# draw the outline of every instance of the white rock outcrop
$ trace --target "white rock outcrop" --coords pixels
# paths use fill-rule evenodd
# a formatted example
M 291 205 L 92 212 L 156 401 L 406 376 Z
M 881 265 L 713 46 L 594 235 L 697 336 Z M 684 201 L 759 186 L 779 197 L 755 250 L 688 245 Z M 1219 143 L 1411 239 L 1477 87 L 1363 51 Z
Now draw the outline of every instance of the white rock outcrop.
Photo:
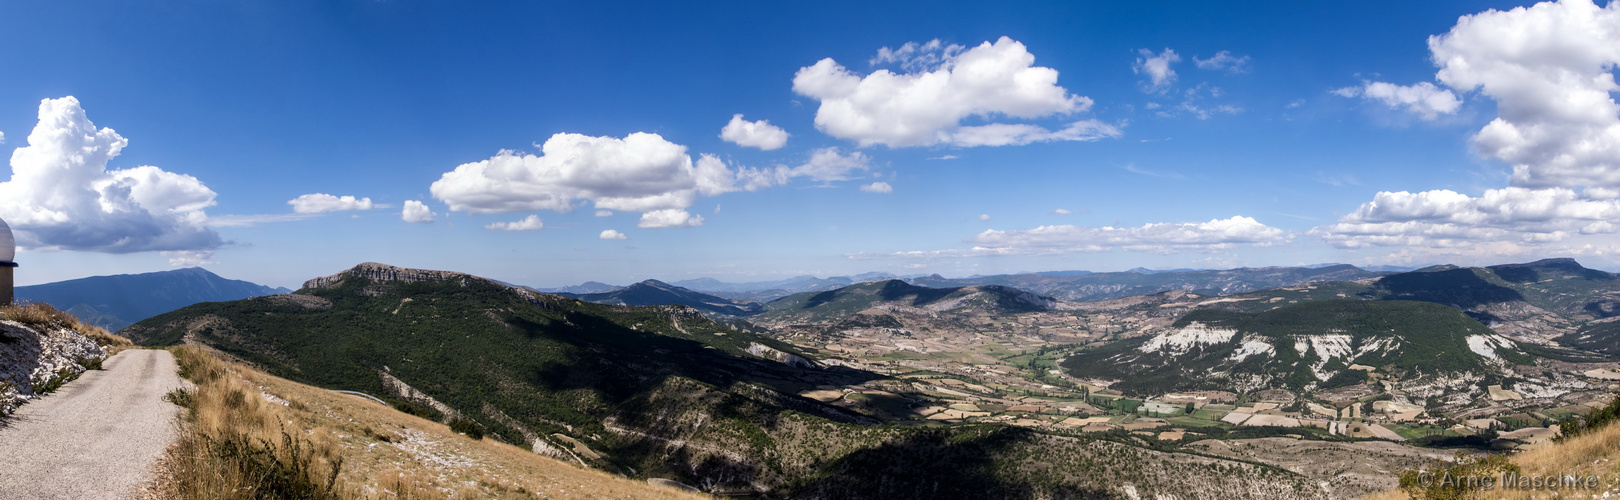
M 105 359 L 107 352 L 93 340 L 70 328 L 36 328 L 13 321 L 0 321 L 0 415 L 8 414 L 21 404 L 38 396 L 35 389 L 49 381 L 63 371 L 76 375 L 86 369 L 77 362 L 81 359 Z

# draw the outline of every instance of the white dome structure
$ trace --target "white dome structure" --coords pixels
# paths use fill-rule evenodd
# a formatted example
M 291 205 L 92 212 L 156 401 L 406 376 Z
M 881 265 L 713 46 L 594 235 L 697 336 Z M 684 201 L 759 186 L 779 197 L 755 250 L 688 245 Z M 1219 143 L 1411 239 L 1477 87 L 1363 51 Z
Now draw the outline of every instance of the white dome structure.
M 0 218 L 0 262 L 10 262 L 14 260 L 15 256 L 15 241 L 11 230 L 4 220 Z

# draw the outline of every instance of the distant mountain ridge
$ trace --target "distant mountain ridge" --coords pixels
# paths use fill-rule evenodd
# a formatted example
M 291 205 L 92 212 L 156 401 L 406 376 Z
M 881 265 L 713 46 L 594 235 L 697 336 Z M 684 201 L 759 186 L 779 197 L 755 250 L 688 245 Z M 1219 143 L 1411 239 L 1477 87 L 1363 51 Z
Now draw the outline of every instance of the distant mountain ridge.
M 779 280 L 732 283 L 706 277 L 669 282 L 673 286 L 726 299 L 765 303 L 797 293 L 828 291 L 859 283 L 901 278 L 914 285 L 936 288 L 952 288 L 977 285 L 997 285 L 1011 287 L 1067 301 L 1082 302 L 1102 301 L 1174 290 L 1185 290 L 1207 295 L 1220 295 L 1324 281 L 1350 281 L 1381 276 L 1391 272 L 1371 271 L 1346 264 L 1325 264 L 1308 267 L 1274 267 L 1215 270 L 1181 269 L 1155 270 L 1140 268 L 1117 272 L 1094 272 L 1082 270 L 1047 271 L 993 275 L 977 275 L 961 278 L 946 278 L 937 274 L 899 276 L 884 272 L 870 272 L 847 276 L 818 277 L 805 275 Z M 533 288 L 539 292 L 571 294 L 606 293 L 622 288 L 598 282 L 589 282 L 579 285 L 555 288 Z
M 638 306 L 657 305 L 685 305 L 710 313 L 731 316 L 746 316 L 758 313 L 763 310 L 759 303 L 735 301 L 694 291 L 655 280 L 647 280 L 625 287 L 599 293 L 576 294 L 559 293 L 564 296 L 601 304 Z
M 1014 314 L 1022 312 L 1055 310 L 1073 308 L 1073 304 L 1014 288 L 996 285 L 937 288 L 913 285 L 897 278 L 847 286 L 831 291 L 801 293 L 779 299 L 763 305 L 765 310 L 757 319 L 767 321 L 787 321 L 801 323 L 821 323 L 836 322 L 860 312 L 879 307 L 896 307 L 936 312 L 970 310 L 992 314 Z
M 625 288 L 619 286 L 611 285 L 595 281 L 588 281 L 579 285 L 549 288 L 539 288 L 527 287 L 532 290 L 544 293 L 573 294 L 584 294 L 609 292 Z
M 149 273 L 90 277 L 45 284 L 19 287 L 15 289 L 16 300 L 24 302 L 48 303 L 94 325 L 115 331 L 141 320 L 197 303 L 235 300 L 258 296 L 282 294 L 292 292 L 284 288 L 274 288 L 245 281 L 226 279 L 200 267 Z
M 1186 270 L 1182 269 L 1157 271 L 1140 268 L 1121 272 L 1076 274 L 1064 273 L 1038 273 L 999 275 L 952 279 L 934 275 L 906 280 L 911 284 L 939 288 L 979 285 L 999 285 L 1022 289 L 1034 293 L 1073 302 L 1094 302 L 1180 289 L 1205 295 L 1221 295 L 1289 286 L 1312 282 L 1351 281 L 1377 277 L 1387 274 L 1368 271 L 1349 265 L 1344 264 L 1317 268 L 1291 267 L 1242 268 L 1222 270 Z

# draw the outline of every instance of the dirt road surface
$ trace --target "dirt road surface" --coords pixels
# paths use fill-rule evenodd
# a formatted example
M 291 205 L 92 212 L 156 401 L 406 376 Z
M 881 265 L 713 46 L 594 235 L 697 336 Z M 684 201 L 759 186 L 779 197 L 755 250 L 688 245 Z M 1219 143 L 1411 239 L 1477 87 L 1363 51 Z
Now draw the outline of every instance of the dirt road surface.
M 134 497 L 138 488 L 150 478 L 152 468 L 175 437 L 175 423 L 180 408 L 161 399 L 166 392 L 182 385 L 172 353 L 160 350 L 127 350 L 105 361 L 103 371 L 90 371 L 52 394 L 24 405 L 0 423 L 0 499 L 121 499 Z

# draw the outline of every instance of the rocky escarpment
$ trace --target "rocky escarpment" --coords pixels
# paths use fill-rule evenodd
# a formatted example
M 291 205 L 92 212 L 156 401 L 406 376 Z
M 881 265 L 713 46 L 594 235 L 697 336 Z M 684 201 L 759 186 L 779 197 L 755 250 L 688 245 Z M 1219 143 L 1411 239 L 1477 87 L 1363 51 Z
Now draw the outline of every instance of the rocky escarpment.
M 531 304 L 544 308 L 550 308 L 549 300 L 562 300 L 559 296 L 537 292 L 524 288 L 512 286 L 489 279 L 458 272 L 404 268 L 373 262 L 366 262 L 344 271 L 328 276 L 315 278 L 304 282 L 300 293 L 272 297 L 276 300 L 310 309 L 327 309 L 332 306 L 329 300 L 301 293 L 305 291 L 340 288 L 350 279 L 359 279 L 369 283 L 359 291 L 364 296 L 377 296 L 384 294 L 386 283 L 447 282 L 466 287 L 475 282 L 495 284 L 522 297 Z
M 0 415 L 7 415 L 19 405 L 47 391 L 55 382 L 75 377 L 86 369 L 82 364 L 106 358 L 107 352 L 93 340 L 74 330 L 63 327 L 36 327 L 8 320 L 0 322 Z
M 316 278 L 306 281 L 303 286 L 305 290 L 338 287 L 349 277 L 363 278 L 376 282 L 460 282 L 464 287 L 469 280 L 488 280 L 463 273 L 403 268 L 372 262 L 367 262 L 345 271 L 329 276 Z

